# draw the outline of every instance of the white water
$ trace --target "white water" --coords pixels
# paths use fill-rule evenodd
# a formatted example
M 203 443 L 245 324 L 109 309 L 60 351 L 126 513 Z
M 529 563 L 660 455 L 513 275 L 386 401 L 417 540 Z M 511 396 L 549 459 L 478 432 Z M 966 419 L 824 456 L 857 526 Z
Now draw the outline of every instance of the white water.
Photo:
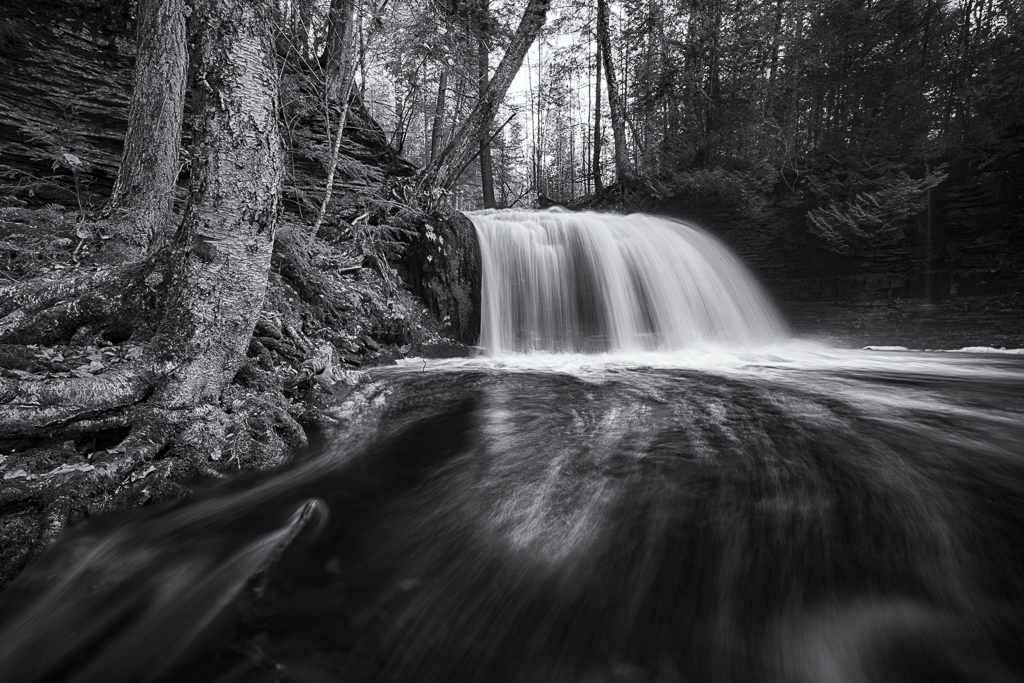
M 744 266 L 721 243 L 697 227 L 677 221 L 640 214 L 626 216 L 585 212 L 504 210 L 471 213 L 483 254 L 481 346 L 492 356 L 538 352 L 569 353 L 671 351 L 709 344 L 747 347 L 775 342 L 787 336 L 786 327 L 767 296 Z

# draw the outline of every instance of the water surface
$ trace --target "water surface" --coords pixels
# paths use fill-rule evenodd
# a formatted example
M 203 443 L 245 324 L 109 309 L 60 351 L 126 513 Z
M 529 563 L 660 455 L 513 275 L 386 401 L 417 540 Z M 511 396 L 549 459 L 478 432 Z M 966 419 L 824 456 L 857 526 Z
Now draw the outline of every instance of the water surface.
M 1012 681 L 1024 676 L 1024 357 L 848 351 L 790 343 L 759 351 L 700 350 L 660 356 L 535 356 L 439 362 L 416 361 L 374 372 L 378 439 L 366 447 L 366 430 L 325 430 L 319 452 L 291 470 L 213 489 L 182 505 L 84 525 L 65 538 L 3 594 L 0 666 L 9 680 L 411 681 Z

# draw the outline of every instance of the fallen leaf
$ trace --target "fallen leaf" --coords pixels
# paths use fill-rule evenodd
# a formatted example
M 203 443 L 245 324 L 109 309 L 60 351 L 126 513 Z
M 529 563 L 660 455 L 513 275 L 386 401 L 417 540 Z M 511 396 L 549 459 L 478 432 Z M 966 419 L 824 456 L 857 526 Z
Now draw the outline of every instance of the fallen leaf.
M 155 466 L 151 465 L 148 468 L 140 472 L 136 472 L 131 475 L 130 480 L 134 482 L 144 478 L 157 469 Z

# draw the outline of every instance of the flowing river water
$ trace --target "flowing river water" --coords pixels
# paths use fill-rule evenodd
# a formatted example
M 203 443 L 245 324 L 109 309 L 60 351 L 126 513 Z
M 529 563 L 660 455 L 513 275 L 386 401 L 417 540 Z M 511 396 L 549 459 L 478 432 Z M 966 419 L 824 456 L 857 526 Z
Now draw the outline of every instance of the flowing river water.
M 475 215 L 484 255 L 484 357 L 441 361 L 414 360 L 374 371 L 358 397 L 335 409 L 339 424 L 316 435 L 316 445 L 288 470 L 246 477 L 204 490 L 186 502 L 88 522 L 71 530 L 0 596 L 0 681 L 362 681 L 725 682 L 1024 681 L 1024 355 L 843 350 L 788 339 L 767 298 L 724 248 L 692 227 L 644 217 L 604 217 L 543 212 Z

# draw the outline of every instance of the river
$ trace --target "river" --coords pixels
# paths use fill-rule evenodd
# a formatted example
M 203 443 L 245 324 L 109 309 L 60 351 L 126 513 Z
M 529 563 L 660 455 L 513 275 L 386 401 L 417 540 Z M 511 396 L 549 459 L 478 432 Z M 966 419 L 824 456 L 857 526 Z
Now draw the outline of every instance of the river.
M 66 534 L 0 597 L 0 668 L 6 681 L 368 681 L 719 682 L 1020 681 L 1024 670 L 1024 355 L 835 349 L 787 338 L 767 301 L 753 320 L 740 309 L 757 294 L 744 274 L 711 288 L 711 298 L 740 298 L 726 322 L 710 313 L 698 334 L 676 343 L 654 306 L 631 328 L 613 321 L 653 290 L 641 282 L 619 310 L 586 301 L 589 292 L 607 292 L 596 269 L 568 281 L 590 283 L 568 296 L 579 315 L 503 316 L 516 323 L 510 333 L 493 320 L 490 354 L 473 359 L 417 360 L 377 369 L 292 467 L 206 488 L 186 502 L 83 523 Z M 539 301 L 514 304 L 518 311 L 544 311 Z

